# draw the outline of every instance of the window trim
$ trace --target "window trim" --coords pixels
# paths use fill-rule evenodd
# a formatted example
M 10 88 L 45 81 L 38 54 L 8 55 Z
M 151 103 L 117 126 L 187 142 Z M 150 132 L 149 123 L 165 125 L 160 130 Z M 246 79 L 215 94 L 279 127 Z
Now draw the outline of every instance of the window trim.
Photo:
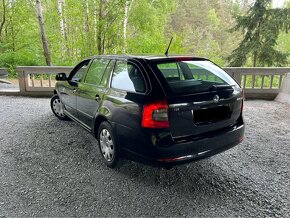
M 110 88 L 110 84 L 113 72 L 115 68 L 115 66 L 117 62 L 117 60 L 115 59 L 109 59 L 108 58 L 109 62 L 106 68 L 105 73 L 104 73 L 102 78 L 101 81 L 102 82 L 105 75 L 107 69 L 110 63 L 113 62 L 113 64 L 112 68 L 110 72 L 108 72 L 109 75 L 107 79 L 107 82 L 106 86 L 103 86 L 101 87 Z
M 149 89 L 148 90 L 148 86 L 143 72 L 138 65 L 130 60 L 124 59 L 116 59 L 113 69 L 111 73 L 109 84 L 109 88 L 120 91 L 128 92 L 130 93 L 141 94 L 145 95 L 147 94 Z M 143 79 L 145 86 L 145 91 L 143 92 L 130 91 L 130 90 L 121 89 L 113 87 L 112 86 L 112 82 L 113 74 L 117 65 L 118 61 L 121 62 L 123 62 L 131 64 L 137 68 L 140 72 L 143 78 Z
M 68 82 L 71 82 L 73 77 L 78 71 L 80 68 L 84 66 L 84 63 L 88 62 L 87 66 L 89 67 L 90 65 L 90 63 L 92 59 L 86 59 L 80 62 L 80 63 L 76 65 L 70 73 L 68 78 Z M 86 73 L 85 71 L 80 80 L 81 81 L 79 81 L 76 83 L 82 82 L 82 81 L 84 77 L 87 73 L 88 68 L 87 70 L 86 68 Z

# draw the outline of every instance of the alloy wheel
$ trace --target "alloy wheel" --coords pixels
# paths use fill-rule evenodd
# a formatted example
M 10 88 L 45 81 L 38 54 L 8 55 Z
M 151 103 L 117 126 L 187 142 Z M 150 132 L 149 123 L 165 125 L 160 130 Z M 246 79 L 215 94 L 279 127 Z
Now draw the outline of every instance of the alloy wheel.
M 100 146 L 102 154 L 106 161 L 112 161 L 114 157 L 114 152 L 115 152 L 113 140 L 110 134 L 110 132 L 106 129 L 102 129 L 100 133 Z
M 60 116 L 58 117 L 63 117 L 65 116 L 63 110 L 63 105 L 60 100 L 61 99 L 58 98 L 54 99 L 54 100 L 52 104 L 52 107 L 56 115 Z

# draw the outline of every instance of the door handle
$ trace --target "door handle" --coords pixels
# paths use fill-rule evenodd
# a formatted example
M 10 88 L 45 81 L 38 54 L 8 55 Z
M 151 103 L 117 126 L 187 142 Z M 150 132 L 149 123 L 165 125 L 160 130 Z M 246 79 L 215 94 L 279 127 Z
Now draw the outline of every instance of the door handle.
M 101 98 L 98 94 L 95 96 L 95 99 L 98 103 L 101 99 Z

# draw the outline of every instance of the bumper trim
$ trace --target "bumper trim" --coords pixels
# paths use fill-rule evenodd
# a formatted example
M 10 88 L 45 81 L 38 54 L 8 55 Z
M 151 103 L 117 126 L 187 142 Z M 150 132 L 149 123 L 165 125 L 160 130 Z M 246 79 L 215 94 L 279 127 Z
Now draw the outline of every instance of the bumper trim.
M 131 160 L 136 161 L 142 163 L 146 165 L 149 165 L 157 167 L 170 167 L 174 166 L 188 163 L 201 160 L 212 156 L 216 154 L 220 153 L 229 149 L 236 146 L 236 145 L 240 143 L 240 140 L 237 141 L 232 143 L 224 146 L 217 149 L 204 151 L 205 152 L 200 152 L 196 154 L 193 154 L 179 157 L 167 158 L 162 158 L 156 159 L 148 157 L 146 157 L 137 153 L 133 152 L 129 150 L 125 150 L 125 157 Z
M 156 161 L 165 162 L 171 162 L 180 161 L 188 159 L 190 159 L 194 158 L 195 155 L 188 155 L 179 157 L 171 158 L 161 158 Z
M 191 141 L 183 143 L 171 145 L 167 147 L 152 146 L 149 154 L 144 154 L 124 148 L 123 147 L 121 152 L 125 158 L 139 162 L 149 165 L 162 167 L 178 165 L 183 164 L 202 159 L 207 158 L 216 154 L 220 153 L 233 147 L 240 143 L 244 138 L 244 125 L 242 125 L 233 127 L 232 129 L 227 131 L 220 134 L 215 134 L 210 137 L 203 139 L 195 141 Z

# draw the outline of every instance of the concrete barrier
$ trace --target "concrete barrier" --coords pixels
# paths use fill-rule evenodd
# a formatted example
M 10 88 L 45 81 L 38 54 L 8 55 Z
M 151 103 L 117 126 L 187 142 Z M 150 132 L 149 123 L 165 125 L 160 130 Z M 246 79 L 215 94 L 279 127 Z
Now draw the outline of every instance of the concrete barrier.
M 290 73 L 287 73 L 287 74 L 283 81 L 280 93 L 278 95 L 275 100 L 279 102 L 286 103 L 290 104 Z
M 0 79 L 2 79 L 7 78 L 8 74 L 8 72 L 6 68 L 0 68 Z
M 290 73 L 290 67 L 245 67 L 229 67 L 224 69 L 227 73 L 239 83 L 244 90 L 246 99 L 263 99 L 274 100 L 278 94 L 281 90 L 282 82 L 286 76 L 286 73 Z M 74 67 L 54 66 L 20 66 L 16 68 L 18 73 L 19 85 L 19 90 L 7 93 L 6 90 L 0 90 L 0 95 L 4 95 L 11 94 L 26 96 L 52 96 L 54 88 L 56 82 L 54 78 L 57 73 L 65 73 L 69 74 Z M 196 77 L 208 78 L 208 74 L 199 73 Z

